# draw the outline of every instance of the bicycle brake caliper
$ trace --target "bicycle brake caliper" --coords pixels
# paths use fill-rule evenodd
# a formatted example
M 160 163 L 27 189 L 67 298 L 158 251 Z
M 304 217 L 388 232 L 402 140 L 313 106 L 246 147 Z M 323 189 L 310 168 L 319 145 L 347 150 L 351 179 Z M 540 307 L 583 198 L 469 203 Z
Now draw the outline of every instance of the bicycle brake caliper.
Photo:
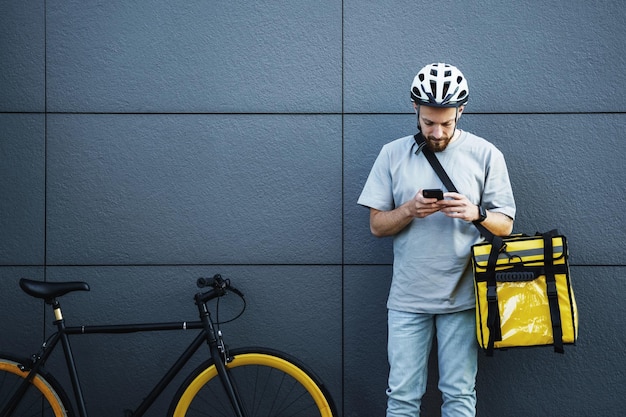
M 31 370 L 35 364 L 35 363 L 39 361 L 44 354 L 48 346 L 48 345 L 47 341 L 44 341 L 41 346 L 40 350 L 36 353 L 31 355 L 26 361 L 25 363 L 19 364 L 19 367 L 21 371 L 26 372 Z
M 225 365 L 226 365 L 232 361 L 232 358 L 229 354 L 228 349 L 223 340 L 222 334 L 221 330 L 218 330 L 217 334 L 218 338 L 218 347 L 222 355 L 222 359 L 223 359 Z

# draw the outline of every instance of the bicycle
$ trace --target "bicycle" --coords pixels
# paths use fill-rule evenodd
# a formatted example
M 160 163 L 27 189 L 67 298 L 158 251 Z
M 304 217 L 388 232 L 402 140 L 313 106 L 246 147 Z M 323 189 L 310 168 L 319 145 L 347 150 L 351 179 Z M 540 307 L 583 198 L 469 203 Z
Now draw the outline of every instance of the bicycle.
M 126 411 L 126 417 L 140 417 L 144 414 L 204 343 L 208 345 L 210 356 L 184 379 L 173 398 L 167 416 L 175 417 L 190 417 L 215 415 L 245 417 L 315 416 L 322 417 L 336 417 L 335 406 L 329 392 L 319 378 L 296 358 L 276 350 L 255 347 L 251 348 L 227 349 L 218 321 L 214 321 L 207 303 L 232 292 L 243 300 L 242 310 L 233 320 L 239 317 L 245 309 L 245 297 L 229 281 L 218 274 L 209 279 L 199 278 L 196 284 L 201 290 L 194 295 L 194 302 L 198 309 L 199 320 L 184 322 L 127 324 L 110 324 L 91 326 L 66 326 L 59 300 L 61 296 L 78 291 L 90 291 L 87 282 L 43 282 L 21 278 L 18 285 L 29 295 L 41 299 L 52 307 L 56 331 L 43 342 L 37 353 L 26 359 L 0 353 L 0 417 L 36 415 L 40 416 L 71 417 L 76 415 L 67 394 L 54 377 L 43 368 L 60 341 L 64 352 L 78 416 L 87 417 L 85 402 L 70 344 L 70 336 L 93 334 L 116 334 L 176 330 L 199 330 L 199 333 L 134 411 Z

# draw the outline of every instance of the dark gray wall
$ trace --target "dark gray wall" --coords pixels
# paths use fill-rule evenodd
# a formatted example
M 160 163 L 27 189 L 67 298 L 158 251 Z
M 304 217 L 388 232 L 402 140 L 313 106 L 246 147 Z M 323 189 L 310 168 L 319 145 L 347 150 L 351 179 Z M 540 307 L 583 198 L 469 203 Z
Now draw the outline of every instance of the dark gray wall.
M 327 382 L 344 416 L 371 416 L 384 414 L 386 377 L 386 299 L 392 262 L 389 239 L 377 240 L 369 235 L 367 210 L 356 206 L 356 199 L 377 152 L 384 143 L 416 130 L 407 90 L 414 75 L 426 62 L 445 61 L 459 66 L 470 80 L 471 100 L 460 126 L 492 141 L 506 154 L 518 204 L 517 232 L 531 233 L 557 227 L 569 238 L 573 278 L 581 320 L 579 343 L 561 356 L 547 348 L 498 352 L 495 358 L 480 357 L 478 416 L 620 416 L 626 406 L 626 331 L 624 218 L 625 143 L 621 136 L 626 126 L 624 7 L 619 1 L 511 2 L 338 1 L 168 2 L 9 0 L 0 4 L 0 279 L 1 350 L 28 352 L 39 341 L 51 315 L 17 289 L 18 278 L 88 280 L 93 291 L 65 297 L 65 317 L 83 322 L 164 320 L 193 317 L 190 295 L 196 278 L 221 272 L 248 293 L 250 307 L 243 319 L 223 328 L 232 345 L 266 344 L 301 357 Z M 87 395 L 95 416 L 121 415 L 121 409 L 137 405 L 160 368 L 190 336 L 160 335 L 117 337 L 99 336 L 74 339 Z M 435 378 L 431 378 L 424 414 L 439 415 Z M 170 398 L 166 395 L 152 415 L 161 416 Z

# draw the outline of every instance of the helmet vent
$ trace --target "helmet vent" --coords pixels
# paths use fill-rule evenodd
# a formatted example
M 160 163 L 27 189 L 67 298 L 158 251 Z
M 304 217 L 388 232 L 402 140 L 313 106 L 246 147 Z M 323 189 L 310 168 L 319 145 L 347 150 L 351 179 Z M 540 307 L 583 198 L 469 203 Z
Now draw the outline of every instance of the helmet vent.
M 443 86 L 442 98 L 447 96 L 450 85 L 450 82 L 445 82 Z

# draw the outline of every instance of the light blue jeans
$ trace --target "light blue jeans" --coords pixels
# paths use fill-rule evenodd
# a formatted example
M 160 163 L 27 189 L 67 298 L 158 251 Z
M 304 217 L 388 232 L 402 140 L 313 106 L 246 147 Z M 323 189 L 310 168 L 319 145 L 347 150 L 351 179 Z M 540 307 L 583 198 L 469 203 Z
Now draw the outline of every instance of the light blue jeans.
M 387 410 L 387 417 L 419 417 L 422 397 L 426 390 L 428 367 L 428 359 L 434 336 L 437 337 L 439 371 L 439 389 L 442 394 L 443 402 L 441 410 L 441 417 L 475 417 L 476 402 L 475 383 L 477 371 L 478 346 L 475 333 L 475 310 L 470 310 L 447 314 L 419 314 L 388 310 L 388 355 L 390 367 L 387 393 L 388 397 Z

